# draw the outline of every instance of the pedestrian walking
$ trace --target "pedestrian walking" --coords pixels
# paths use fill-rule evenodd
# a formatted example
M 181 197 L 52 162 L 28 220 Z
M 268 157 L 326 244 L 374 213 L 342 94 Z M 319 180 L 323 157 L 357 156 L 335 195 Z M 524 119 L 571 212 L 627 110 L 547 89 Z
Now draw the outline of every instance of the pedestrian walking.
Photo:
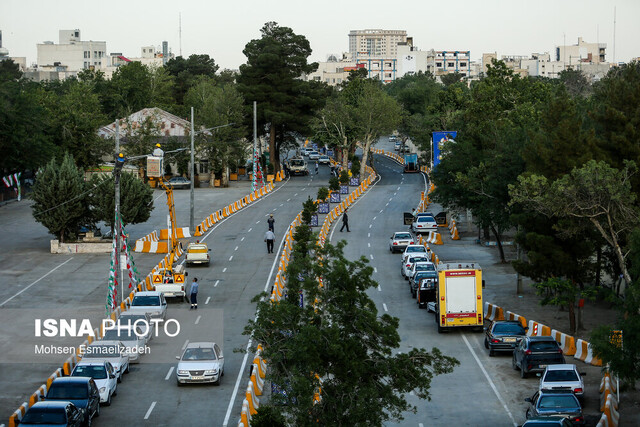
M 191 305 L 190 310 L 193 309 L 197 310 L 197 298 L 198 290 L 199 286 L 197 278 L 194 278 L 192 284 L 191 283 L 190 296 L 190 301 Z
M 316 176 L 318 174 L 318 170 L 319 166 L 318 161 L 316 161 L 315 166 L 315 172 Z
M 264 241 L 265 241 L 267 245 L 267 249 L 268 253 L 273 253 L 274 244 L 275 236 L 274 232 L 270 229 L 265 233 L 265 236 Z
M 340 230 L 341 233 L 346 226 L 347 232 L 350 232 L 349 227 L 348 220 L 348 216 L 347 212 L 348 210 L 346 207 L 342 217 L 342 226 Z
M 286 178 L 288 179 L 290 175 L 289 172 L 289 168 L 287 164 L 285 163 L 283 166 L 285 177 Z
M 273 232 L 274 230 L 274 226 L 275 220 L 273 214 L 270 214 L 270 216 L 267 220 L 268 225 L 268 229 Z

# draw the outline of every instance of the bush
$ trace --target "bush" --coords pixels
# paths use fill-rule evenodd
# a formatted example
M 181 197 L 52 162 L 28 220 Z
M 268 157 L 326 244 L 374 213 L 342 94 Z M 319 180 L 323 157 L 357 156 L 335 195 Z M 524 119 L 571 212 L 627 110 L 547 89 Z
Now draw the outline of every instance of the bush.
M 329 189 L 326 187 L 321 187 L 318 189 L 317 198 L 317 199 L 322 201 L 326 200 L 329 195 Z
M 334 176 L 329 179 L 329 189 L 332 191 L 339 191 L 340 186 L 340 182 L 338 178 Z
M 344 170 L 340 172 L 339 182 L 344 185 L 348 184 L 349 180 L 349 175 L 348 171 Z

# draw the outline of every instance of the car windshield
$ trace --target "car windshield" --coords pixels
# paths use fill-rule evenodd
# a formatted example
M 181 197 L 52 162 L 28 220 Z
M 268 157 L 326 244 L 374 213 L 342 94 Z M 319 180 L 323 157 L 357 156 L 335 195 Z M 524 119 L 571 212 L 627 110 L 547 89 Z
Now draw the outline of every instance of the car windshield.
M 503 323 L 495 324 L 493 330 L 493 334 L 504 334 L 521 335 L 525 335 L 525 331 L 523 327 L 519 324 Z
M 422 222 L 420 223 L 427 222 L 431 223 L 436 222 L 434 218 L 430 216 L 422 216 L 417 218 L 417 222 Z
M 86 358 L 92 358 L 115 357 L 120 357 L 120 350 L 117 345 L 91 345 L 87 347 L 87 348 L 83 357 Z
M 437 273 L 436 275 L 435 271 L 421 271 L 417 273 L 416 272 L 415 279 L 418 280 L 419 280 L 423 278 L 433 278 L 437 277 Z
M 538 342 L 532 341 L 530 344 L 530 349 L 534 351 L 549 351 L 558 350 L 558 344 L 554 341 L 544 341 Z
M 549 370 L 545 376 L 544 381 L 547 382 L 559 382 L 574 381 L 578 381 L 578 376 L 574 370 Z
M 291 166 L 302 166 L 304 165 L 304 161 L 302 160 L 291 160 L 290 163 Z
M 73 384 L 67 383 L 61 384 L 57 384 L 54 382 L 50 388 L 46 396 L 46 399 L 65 399 L 69 400 L 74 399 L 86 399 L 88 396 L 88 389 L 86 384 Z
M 66 425 L 67 422 L 64 408 L 30 408 L 20 422 L 20 424 L 61 424 Z
M 422 246 L 416 246 L 412 247 L 409 247 L 405 250 L 409 253 L 420 252 L 426 252 L 426 248 Z
M 570 395 L 549 395 L 540 397 L 538 404 L 538 407 L 542 409 L 563 408 L 580 408 L 576 398 Z
M 217 360 L 214 352 L 212 348 L 189 348 L 185 350 L 181 360 L 196 360 L 200 361 L 205 360 Z
M 105 331 L 103 339 L 107 340 L 124 341 L 135 341 L 139 339 L 139 335 L 143 336 L 142 330 L 138 329 L 138 336 L 132 329 L 126 328 L 120 328 L 116 330 L 114 329 L 107 330 Z
M 107 379 L 107 374 L 106 370 L 104 366 L 87 366 L 79 365 L 73 370 L 72 376 L 89 377 L 100 380 L 101 379 Z
M 409 233 L 396 233 L 395 235 L 395 239 L 411 239 L 412 237 L 413 236 Z
M 411 263 L 421 262 L 425 262 L 430 261 L 425 257 L 414 257 L 410 258 L 410 260 Z
M 434 265 L 429 263 L 430 264 L 416 264 L 415 269 L 417 271 L 435 271 L 435 267 Z
M 160 298 L 157 296 L 135 296 L 131 304 L 133 306 L 160 306 Z

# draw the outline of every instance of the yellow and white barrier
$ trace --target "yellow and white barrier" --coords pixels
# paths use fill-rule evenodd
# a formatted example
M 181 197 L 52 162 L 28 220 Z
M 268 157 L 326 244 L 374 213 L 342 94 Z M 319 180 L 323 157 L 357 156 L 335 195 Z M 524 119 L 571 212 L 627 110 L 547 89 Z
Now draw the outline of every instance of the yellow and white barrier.
M 586 363 L 596 366 L 602 366 L 602 361 L 594 356 L 591 346 L 588 342 L 580 339 L 576 340 L 576 352 L 574 358 L 578 359 Z
M 551 336 L 551 328 L 538 322 L 530 320 L 528 324 L 527 336 Z
M 137 240 L 135 245 L 134 252 L 143 253 L 168 253 L 168 245 L 166 241 L 143 241 Z
M 571 356 L 575 355 L 576 351 L 576 345 L 574 337 L 561 332 L 554 329 L 552 329 L 551 334 L 560 345 L 563 349 L 564 355 Z
M 440 233 L 435 232 L 433 231 L 429 231 L 429 234 L 426 240 L 427 244 L 428 243 L 439 245 L 442 245 L 443 243 Z
M 484 319 L 492 321 L 500 320 L 504 320 L 504 313 L 502 308 L 496 305 L 486 302 L 485 301 Z
M 523 328 L 528 326 L 527 325 L 527 321 L 524 317 L 509 311 L 508 310 L 505 314 L 505 320 L 516 320 L 520 322 L 522 324 Z

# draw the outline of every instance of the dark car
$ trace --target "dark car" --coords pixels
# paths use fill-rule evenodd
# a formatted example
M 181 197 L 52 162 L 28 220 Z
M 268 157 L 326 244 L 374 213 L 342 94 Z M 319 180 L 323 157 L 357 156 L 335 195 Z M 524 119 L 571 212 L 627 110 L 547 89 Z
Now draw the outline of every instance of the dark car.
M 183 177 L 172 177 L 168 182 L 169 186 L 175 189 L 186 189 L 190 188 L 192 182 L 188 179 Z
M 538 391 L 530 398 L 524 400 L 530 404 L 525 413 L 527 419 L 538 417 L 548 417 L 552 416 L 565 418 L 570 421 L 572 425 L 583 426 L 585 423 L 581 406 L 577 398 L 572 392 L 562 391 Z
M 544 372 L 547 366 L 553 364 L 564 364 L 565 362 L 562 349 L 552 336 L 533 336 L 531 337 L 525 337 L 518 343 L 513 352 L 512 365 L 514 370 L 520 369 L 521 377 L 524 378 L 530 373 Z
M 77 427 L 83 426 L 84 421 L 84 412 L 76 407 L 74 404 L 68 401 L 39 401 L 29 408 L 18 425 L 24 426 L 37 425 L 40 427 L 56 426 Z
M 436 288 L 438 280 L 437 277 L 437 273 L 433 272 L 427 272 L 425 274 L 421 272 L 421 277 L 423 274 L 427 277 L 420 278 L 417 293 L 417 302 L 420 309 L 426 307 L 429 302 L 434 302 L 436 299 Z
M 413 277 L 412 276 L 409 280 L 410 291 L 413 298 L 417 298 L 418 288 L 421 280 L 426 279 L 431 279 L 433 286 L 433 290 L 435 293 L 435 284 L 437 280 L 437 272 L 430 270 L 422 270 L 416 272 Z
M 485 338 L 484 342 L 485 348 L 489 349 L 489 356 L 494 356 L 496 351 L 512 351 L 525 335 L 528 328 L 524 328 L 519 321 L 494 321 L 489 327 L 485 328 Z
M 99 391 L 93 379 L 88 377 L 62 377 L 54 379 L 46 394 L 45 401 L 68 401 L 74 404 L 78 408 L 83 411 L 84 421 L 87 426 L 90 426 L 93 417 L 98 417 L 100 412 L 100 398 Z
M 535 417 L 528 420 L 522 425 L 518 427 L 571 427 L 573 424 L 567 418 L 555 416 L 550 416 L 548 417 Z

